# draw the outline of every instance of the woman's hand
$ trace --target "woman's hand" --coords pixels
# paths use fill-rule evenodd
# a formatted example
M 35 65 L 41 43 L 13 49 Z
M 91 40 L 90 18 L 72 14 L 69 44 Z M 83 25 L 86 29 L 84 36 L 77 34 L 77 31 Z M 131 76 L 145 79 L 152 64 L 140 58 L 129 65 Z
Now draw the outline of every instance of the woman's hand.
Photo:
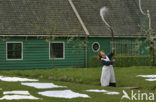
M 112 53 L 114 53 L 115 52 L 115 48 L 112 48 Z

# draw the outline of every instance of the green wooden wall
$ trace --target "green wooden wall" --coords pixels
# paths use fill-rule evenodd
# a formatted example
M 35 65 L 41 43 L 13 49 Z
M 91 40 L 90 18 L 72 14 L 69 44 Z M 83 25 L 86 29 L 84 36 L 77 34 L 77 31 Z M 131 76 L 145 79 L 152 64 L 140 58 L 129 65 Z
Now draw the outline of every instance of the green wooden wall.
M 111 44 L 110 44 L 112 39 L 110 38 L 105 38 L 99 37 L 101 38 L 97 38 L 93 37 L 95 38 L 89 38 L 88 43 L 88 67 L 90 63 L 89 64 L 89 59 L 93 56 L 98 56 L 98 52 L 94 52 L 92 49 L 92 45 L 94 42 L 98 42 L 100 45 L 100 49 L 98 50 L 104 50 L 104 51 L 107 55 L 111 50 L 112 46 L 111 48 Z M 140 51 L 139 55 L 141 56 L 145 56 L 149 55 L 149 51 L 147 49 L 148 44 L 144 38 L 140 39 L 132 38 L 115 38 L 115 41 L 113 42 L 123 42 L 123 43 L 127 41 L 136 42 L 141 41 L 142 43 L 141 45 L 140 43 L 139 53 Z
M 84 67 L 84 58 L 85 60 L 84 53 L 84 47 L 79 48 L 79 47 L 75 46 L 78 45 L 78 41 L 70 42 L 68 43 L 66 39 L 67 38 L 60 38 L 56 39 L 53 41 L 51 42 L 64 42 L 65 46 L 65 59 L 61 59 L 51 60 L 49 58 L 49 42 L 46 42 L 45 39 L 29 38 L 23 38 L 17 37 L 19 38 L 10 38 L 7 40 L 3 42 L 1 40 L 0 45 L 0 69 L 39 69 L 54 68 L 71 67 Z M 23 60 L 6 60 L 6 42 L 10 42 L 12 41 L 21 42 L 22 40 L 23 44 Z
M 12 70 L 13 69 L 38 69 L 57 68 L 74 68 L 72 67 L 76 68 L 80 67 L 84 68 L 86 65 L 85 61 L 86 59 L 84 43 L 81 43 L 86 39 L 82 38 L 78 38 L 72 39 L 70 42 L 68 38 L 54 38 L 56 39 L 51 42 L 64 42 L 65 46 L 65 59 L 59 59 L 53 60 L 49 59 L 49 42 L 46 41 L 45 38 L 39 39 L 41 38 L 30 37 L 32 38 L 18 37 L 11 37 L 13 38 L 8 38 L 8 39 L 4 41 L 0 41 L 0 69 Z M 23 42 L 23 60 L 6 60 L 6 42 L 12 42 L 10 41 Z M 110 44 L 111 38 L 97 38 L 93 37 L 95 38 L 88 38 L 87 59 L 87 63 L 89 67 L 89 60 L 91 56 L 93 56 L 97 55 L 97 52 L 94 52 L 92 49 L 92 44 L 95 42 L 99 42 L 100 46 L 100 50 L 104 50 L 107 53 L 109 53 L 111 48 Z M 133 38 L 116 38 L 115 41 L 127 40 L 131 40 L 135 41 L 137 39 Z M 141 55 L 148 55 L 148 52 L 146 51 Z M 142 48 L 144 48 L 145 45 L 144 44 Z

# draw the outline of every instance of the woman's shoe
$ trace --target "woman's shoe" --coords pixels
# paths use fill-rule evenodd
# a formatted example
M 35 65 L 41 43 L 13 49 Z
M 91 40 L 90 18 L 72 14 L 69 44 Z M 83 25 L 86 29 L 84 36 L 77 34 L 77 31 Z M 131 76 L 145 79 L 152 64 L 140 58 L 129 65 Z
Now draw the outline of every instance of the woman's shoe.
M 109 86 L 116 87 L 116 83 L 110 83 Z

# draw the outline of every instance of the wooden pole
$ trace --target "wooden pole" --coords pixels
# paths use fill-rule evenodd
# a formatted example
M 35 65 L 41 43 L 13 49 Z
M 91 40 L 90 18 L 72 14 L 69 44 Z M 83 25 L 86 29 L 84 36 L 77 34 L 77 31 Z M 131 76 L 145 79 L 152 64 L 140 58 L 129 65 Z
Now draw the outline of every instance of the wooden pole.
M 110 27 L 109 27 L 111 32 L 112 40 L 112 47 L 114 47 L 114 32 L 112 28 Z

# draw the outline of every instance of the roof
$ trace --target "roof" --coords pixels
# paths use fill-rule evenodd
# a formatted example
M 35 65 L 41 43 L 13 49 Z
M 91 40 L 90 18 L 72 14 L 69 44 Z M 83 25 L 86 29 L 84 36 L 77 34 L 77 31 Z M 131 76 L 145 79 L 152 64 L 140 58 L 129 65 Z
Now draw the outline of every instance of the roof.
M 31 35 L 39 35 L 39 36 L 43 35 L 43 36 L 47 34 L 57 36 L 85 36 L 85 33 L 79 21 L 69 3 L 68 0 L 0 0 L 0 35 L 22 35 L 26 36 Z M 137 3 L 136 0 L 72 0 L 81 18 L 88 30 L 90 34 L 90 36 L 95 37 L 100 36 L 109 37 L 111 36 L 110 32 L 102 20 L 99 13 L 100 12 L 100 8 L 104 7 L 104 6 L 108 8 L 108 12 L 105 16 L 106 21 L 110 24 L 113 29 L 115 36 L 124 37 L 133 37 L 138 36 L 140 31 L 140 27 L 138 25 L 142 22 L 141 20 L 144 16 L 142 15 L 140 11 Z M 156 23 L 154 23 L 156 20 L 156 0 L 142 0 L 142 4 L 143 10 L 150 9 L 152 18 L 152 27 L 155 31 L 156 29 Z
M 114 31 L 115 36 L 135 36 L 137 35 L 139 31 L 139 28 L 138 23 L 139 25 L 140 12 L 135 1 L 133 0 L 74 0 L 74 2 L 81 16 L 85 23 L 88 28 L 89 31 L 92 36 L 109 36 L 111 35 L 110 32 L 106 26 L 103 22 L 99 14 L 101 8 L 105 6 L 106 7 L 108 8 L 108 12 L 105 16 L 106 21 L 111 25 Z
M 0 0 L 0 34 L 3 35 L 42 35 L 49 34 L 59 36 L 76 36 L 83 36 L 86 34 L 85 33 L 83 29 L 73 11 L 68 1 L 66 0 Z
M 142 7 L 144 12 L 146 12 L 146 10 L 149 10 L 150 11 L 151 19 L 151 25 L 154 32 L 156 32 L 156 0 L 142 0 Z M 156 34 L 155 35 L 156 37 Z

